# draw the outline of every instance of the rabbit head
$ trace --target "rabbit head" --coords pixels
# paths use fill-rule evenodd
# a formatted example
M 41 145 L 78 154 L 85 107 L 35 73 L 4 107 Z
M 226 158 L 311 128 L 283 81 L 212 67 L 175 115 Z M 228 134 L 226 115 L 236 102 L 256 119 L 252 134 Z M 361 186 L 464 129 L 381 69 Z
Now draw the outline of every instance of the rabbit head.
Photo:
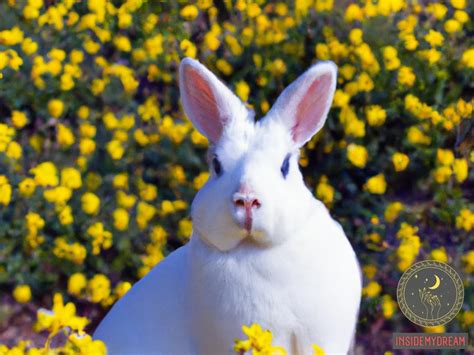
M 313 196 L 304 183 L 298 164 L 299 150 L 323 125 L 332 102 L 336 84 L 337 68 L 333 62 L 324 62 L 314 65 L 283 91 L 270 111 L 260 120 L 254 122 L 254 113 L 218 79 L 205 67 L 196 60 L 185 58 L 181 63 L 179 73 L 180 92 L 184 111 L 199 131 L 208 138 L 210 145 L 208 156 L 211 177 L 197 194 L 192 204 L 193 235 L 221 251 L 229 251 L 245 241 L 261 248 L 279 244 L 295 235 L 304 225 L 313 208 Z

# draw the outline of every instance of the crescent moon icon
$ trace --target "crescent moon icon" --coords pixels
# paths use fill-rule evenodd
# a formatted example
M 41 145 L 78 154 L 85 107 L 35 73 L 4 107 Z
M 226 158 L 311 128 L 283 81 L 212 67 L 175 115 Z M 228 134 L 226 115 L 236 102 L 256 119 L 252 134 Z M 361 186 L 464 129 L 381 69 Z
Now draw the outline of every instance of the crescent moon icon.
M 434 276 L 435 278 L 435 284 L 432 286 L 428 288 L 433 290 L 438 288 L 440 284 L 440 277 L 439 279 L 438 275 L 435 274 Z

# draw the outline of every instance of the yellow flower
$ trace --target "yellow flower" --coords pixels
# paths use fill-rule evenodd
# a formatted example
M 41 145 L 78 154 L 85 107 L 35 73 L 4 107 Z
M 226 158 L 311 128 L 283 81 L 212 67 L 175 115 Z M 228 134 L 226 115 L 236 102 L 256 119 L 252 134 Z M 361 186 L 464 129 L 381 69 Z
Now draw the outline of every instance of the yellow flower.
M 400 61 L 397 56 L 397 50 L 392 46 L 388 46 L 383 48 L 383 54 L 385 66 L 387 70 L 392 71 L 397 69 L 400 65 Z
M 363 32 L 361 29 L 357 28 L 353 29 L 352 29 L 349 34 L 349 38 L 350 42 L 354 45 L 360 45 L 363 41 Z
M 15 128 L 20 129 L 24 127 L 28 122 L 28 120 L 26 114 L 22 112 L 18 111 L 13 111 L 12 114 L 12 118 L 11 116 L 12 123 Z
M 18 160 L 22 155 L 22 149 L 20 145 L 17 142 L 13 141 L 8 145 L 6 152 L 6 155 L 10 158 L 16 160 Z
M 55 165 L 51 162 L 44 162 L 29 170 L 34 176 L 34 180 L 37 185 L 45 187 L 48 186 L 53 186 L 53 187 L 58 185 L 59 181 L 57 174 L 57 169 Z
M 81 105 L 77 112 L 78 117 L 84 120 L 88 119 L 88 118 L 90 114 L 90 109 L 86 106 L 83 105 L 82 107 Z
M 431 46 L 432 47 L 438 47 L 442 45 L 444 41 L 444 39 L 443 35 L 439 32 L 434 30 L 430 30 L 425 36 L 424 38 L 426 42 L 428 42 Z
M 420 250 L 421 244 L 419 236 L 415 235 L 408 235 L 403 237 L 399 246 L 396 252 L 398 259 L 397 266 L 400 271 L 404 271 L 413 264 Z
M 408 129 L 407 136 L 407 138 L 410 143 L 417 144 L 422 144 L 427 145 L 431 143 L 431 138 L 425 135 L 420 129 L 415 126 L 413 126 Z
M 240 80 L 236 85 L 235 87 L 235 91 L 238 96 L 242 99 L 242 101 L 246 102 L 248 99 L 250 91 L 250 88 L 246 82 L 242 80 Z
M 367 122 L 368 122 L 370 126 L 379 126 L 383 125 L 386 119 L 386 112 L 381 106 L 377 105 L 367 106 L 366 112 Z
M 233 56 L 239 56 L 242 54 L 243 50 L 242 46 L 240 45 L 238 41 L 234 36 L 230 35 L 226 35 L 225 37 L 225 41 Z
M 98 255 L 102 249 L 109 249 L 112 245 L 112 232 L 105 230 L 103 224 L 100 222 L 96 222 L 87 229 L 87 233 L 90 238 L 92 238 L 92 248 L 93 246 L 92 255 Z
M 130 289 L 132 286 L 130 282 L 124 281 L 120 281 L 116 286 L 114 290 L 114 292 L 118 299 L 122 298 Z
M 250 350 L 255 354 L 270 354 L 281 355 L 286 354 L 285 350 L 280 347 L 272 345 L 272 340 L 273 336 L 270 330 L 263 330 L 260 325 L 256 324 L 252 324 L 250 327 L 243 325 L 242 328 L 243 333 L 249 338 L 244 340 L 236 339 L 234 345 L 234 351 L 238 353 L 245 353 Z
M 250 3 L 247 8 L 247 14 L 250 18 L 254 18 L 261 14 L 261 10 L 257 3 Z
M 130 42 L 129 38 L 123 35 L 119 35 L 114 38 L 114 44 L 117 49 L 124 52 L 130 52 L 132 48 L 131 42 Z
M 26 217 L 27 228 L 31 231 L 36 231 L 43 228 L 45 224 L 45 222 L 38 213 L 29 212 L 26 216 L 25 219 Z
M 365 125 L 364 121 L 358 119 L 352 106 L 346 106 L 342 108 L 340 113 L 339 118 L 344 127 L 345 132 L 347 136 L 361 137 L 365 136 Z
M 204 39 L 205 44 L 208 49 L 212 51 L 216 51 L 219 47 L 221 43 L 216 34 L 212 32 L 209 32 L 205 34 Z
M 318 43 L 315 47 L 315 54 L 317 59 L 322 60 L 326 60 L 330 59 L 330 55 L 329 48 L 326 44 L 322 43 Z
M 114 176 L 113 183 L 114 188 L 119 189 L 123 189 L 128 190 L 129 186 L 129 181 L 128 174 L 126 173 L 121 173 Z
M 461 23 L 453 19 L 450 19 L 446 21 L 444 25 L 444 28 L 446 32 L 451 34 L 454 33 L 461 31 L 462 27 Z
M 87 280 L 83 273 L 73 273 L 75 274 L 71 275 L 68 281 L 68 293 L 77 297 L 81 295 L 82 291 L 86 288 L 87 284 Z
M 76 169 L 71 167 L 66 167 L 61 170 L 61 185 L 67 187 L 71 189 L 77 189 L 81 187 L 82 185 L 82 180 L 80 172 Z
M 77 353 L 78 349 L 80 349 L 80 354 L 83 355 L 89 354 L 100 355 L 107 355 L 107 349 L 105 343 L 99 340 L 93 340 L 91 336 L 87 334 L 79 333 L 72 333 L 69 337 L 65 347 L 66 353 Z
M 381 173 L 368 179 L 364 187 L 368 192 L 375 194 L 384 194 L 386 190 L 387 185 L 386 183 L 385 176 Z
M 403 204 L 397 201 L 397 202 L 390 203 L 386 208 L 384 213 L 384 217 L 387 222 L 392 223 L 397 217 L 398 219 L 399 213 L 404 209 Z
M 397 78 L 399 83 L 403 85 L 405 85 L 409 87 L 412 87 L 416 79 L 416 75 L 414 73 L 412 68 L 406 66 L 402 66 L 399 70 Z
M 365 72 L 364 72 L 360 74 L 357 80 L 357 84 L 360 91 L 369 92 L 373 90 L 374 86 L 374 84 L 370 76 Z
M 5 124 L 0 124 L 0 152 L 5 151 L 9 143 L 13 140 L 15 133 L 15 129 Z
M 463 24 L 467 23 L 470 19 L 470 18 L 467 12 L 465 11 L 458 10 L 454 12 L 454 19 L 460 23 Z
M 83 47 L 87 53 L 93 55 L 97 53 L 100 49 L 100 44 L 95 42 L 89 37 L 87 37 L 85 41 L 83 43 Z
M 466 50 L 465 50 L 463 54 L 461 59 L 461 63 L 468 68 L 474 68 L 474 48 L 470 48 Z
M 129 220 L 129 216 L 128 211 L 122 208 L 118 208 L 113 212 L 114 226 L 117 230 L 123 231 L 127 229 L 128 228 Z
M 100 206 L 100 200 L 98 196 L 93 193 L 89 192 L 86 192 L 81 198 L 81 202 L 83 211 L 87 214 L 92 215 L 94 215 L 98 213 Z
M 29 286 L 27 285 L 17 285 L 13 291 L 13 296 L 16 301 L 20 303 L 28 303 L 31 299 L 31 290 Z
M 90 301 L 95 303 L 99 303 L 109 297 L 111 291 L 110 288 L 110 282 L 106 275 L 100 274 L 96 274 L 88 283 L 87 289 Z
M 187 39 L 185 39 L 180 42 L 180 48 L 183 52 L 186 57 L 188 57 L 195 58 L 197 53 L 197 49 L 195 45 L 190 41 Z
M 16 26 L 10 30 L 6 30 L 0 31 L 0 44 L 7 46 L 13 46 L 22 42 L 24 38 L 24 34 L 20 28 Z
M 319 346 L 315 344 L 312 344 L 313 350 L 313 355 L 325 355 L 324 349 Z
M 62 74 L 60 78 L 60 84 L 61 90 L 66 91 L 68 91 L 72 89 L 75 85 L 72 75 L 68 74 Z
M 59 186 L 52 189 L 46 190 L 45 190 L 43 194 L 44 197 L 48 202 L 56 204 L 58 206 L 64 206 L 65 203 L 71 198 L 72 194 L 72 190 L 66 187 L 62 186 Z
M 73 132 L 66 126 L 62 124 L 58 124 L 57 136 L 57 140 L 61 148 L 69 148 L 75 142 L 75 138 Z
M 58 99 L 53 99 L 48 102 L 48 111 L 51 116 L 55 118 L 59 118 L 62 114 L 64 110 L 64 105 L 62 101 Z
M 437 160 L 440 164 L 448 166 L 453 164 L 454 160 L 454 155 L 452 151 L 451 150 L 438 148 L 437 151 Z
M 439 20 L 443 19 L 445 16 L 448 10 L 446 6 L 444 4 L 438 3 L 430 3 L 426 8 L 427 12 L 433 14 L 436 19 Z
M 468 163 L 466 159 L 460 158 L 462 159 L 455 159 L 454 162 L 453 167 L 453 171 L 456 177 L 456 180 L 460 183 L 464 182 L 467 179 L 468 175 Z
M 360 145 L 357 145 L 352 143 L 348 145 L 347 150 L 347 156 L 350 162 L 357 167 L 361 168 L 365 167 L 368 159 L 368 153 L 365 147 Z
M 232 66 L 225 60 L 221 58 L 216 61 L 216 66 L 224 75 L 228 75 L 232 74 L 233 70 Z
M 407 167 L 409 163 L 410 159 L 409 158 L 406 154 L 398 152 L 395 152 L 392 156 L 392 162 L 396 171 L 399 172 L 404 171 Z
M 107 150 L 112 158 L 112 159 L 117 160 L 121 159 L 123 155 L 125 152 L 125 150 L 120 141 L 116 140 L 111 140 L 107 145 Z
M 81 50 L 77 49 L 73 49 L 70 53 L 70 60 L 72 64 L 78 64 L 84 61 L 84 54 Z M 82 105 L 81 107 L 83 107 Z
M 429 333 L 445 333 L 446 331 L 446 327 L 443 325 L 437 325 L 439 326 L 429 327 L 423 327 L 424 332 Z
M 146 201 L 151 201 L 157 198 L 157 189 L 155 185 L 143 183 L 141 180 L 139 183 L 139 188 L 140 192 L 139 193 L 141 198 Z
M 390 295 L 383 295 L 382 298 L 381 305 L 382 311 L 384 318 L 389 319 L 391 319 L 397 308 L 397 302 L 394 301 Z
M 416 50 L 419 44 L 415 36 L 411 34 L 409 34 L 403 36 L 404 45 L 407 50 L 412 51 Z
M 437 183 L 441 184 L 446 182 L 452 174 L 452 169 L 448 166 L 441 166 L 437 168 L 436 168 L 434 172 L 434 178 Z
M 27 55 L 31 55 L 37 52 L 38 46 L 39 45 L 30 38 L 25 38 L 22 44 L 22 48 L 23 52 Z
M 470 250 L 465 254 L 461 258 L 463 263 L 465 272 L 470 273 L 474 273 L 474 250 Z
M 180 12 L 180 16 L 186 20 L 188 21 L 192 21 L 193 20 L 198 16 L 199 12 L 198 8 L 194 5 L 187 5 L 181 9 Z
M 473 310 L 469 310 L 462 313 L 462 317 L 461 320 L 464 325 L 464 326 L 469 327 L 473 325 L 474 323 L 474 312 Z
M 374 278 L 377 272 L 377 268 L 376 266 L 372 264 L 368 264 L 363 266 L 363 273 L 368 277 L 366 278 L 372 279 Z
M 361 21 L 363 18 L 363 12 L 359 5 L 352 3 L 347 7 L 344 15 L 344 19 L 346 22 Z
M 344 107 L 348 105 L 350 101 L 351 96 L 343 91 L 343 90 L 337 89 L 334 95 L 333 104 L 334 107 Z
M 326 206 L 330 206 L 332 204 L 334 197 L 334 189 L 328 182 L 328 178 L 324 175 L 322 175 L 320 180 L 316 188 L 316 194 L 317 198 L 321 200 Z
M 209 172 L 201 172 L 199 175 L 194 178 L 193 183 L 194 189 L 197 190 L 201 189 L 201 187 L 205 184 L 209 177 Z
M 467 208 L 462 208 L 456 218 L 456 228 L 460 229 L 464 229 L 467 232 L 471 231 L 474 227 L 474 212 L 473 212 Z
M 84 317 L 80 317 L 76 316 L 76 307 L 72 302 L 68 302 L 65 306 L 64 304 L 62 295 L 60 293 L 56 293 L 53 298 L 53 310 L 38 309 L 37 314 L 37 321 L 34 327 L 37 332 L 45 329 L 49 331 L 52 338 L 62 327 L 69 327 L 74 330 L 83 330 L 88 323 L 88 319 Z
M 446 251 L 447 250 L 443 247 L 439 247 L 441 248 L 433 249 L 430 254 L 430 255 L 432 259 L 438 261 L 446 263 L 448 262 L 448 257 Z
M 362 293 L 364 296 L 369 297 L 371 298 L 379 295 L 382 289 L 380 285 L 380 284 L 375 281 L 372 281 L 363 288 Z
M 419 51 L 419 55 L 423 58 L 427 60 L 430 65 L 432 65 L 438 62 L 441 58 L 441 52 L 433 48 L 432 48 L 428 50 Z
M 118 191 L 116 196 L 117 200 L 117 204 L 122 207 L 128 209 L 134 206 L 134 205 L 136 201 L 136 197 L 132 195 L 128 195 L 124 192 L 122 191 Z
M 36 184 L 34 180 L 31 178 L 26 178 L 22 180 L 19 185 L 19 191 L 21 196 L 26 197 L 30 197 L 34 192 L 36 188 Z
M 58 215 L 59 220 L 62 225 L 69 225 L 73 223 L 74 222 L 74 218 L 72 213 L 72 209 L 71 207 L 66 205 L 60 211 Z
M 464 9 L 466 6 L 466 1 L 464 0 L 451 0 L 451 5 L 456 9 Z
M 79 150 L 81 154 L 87 156 L 87 155 L 91 155 L 95 150 L 96 148 L 96 144 L 94 140 L 87 138 L 83 138 L 85 139 L 81 139 L 79 145 Z
M 333 7 L 334 0 L 316 0 L 315 3 L 315 7 L 316 11 L 321 12 L 326 11 L 330 11 L 334 8 Z
M 191 236 L 192 230 L 192 223 L 190 220 L 186 219 L 181 219 L 178 226 L 178 236 L 182 237 L 183 238 L 188 238 Z

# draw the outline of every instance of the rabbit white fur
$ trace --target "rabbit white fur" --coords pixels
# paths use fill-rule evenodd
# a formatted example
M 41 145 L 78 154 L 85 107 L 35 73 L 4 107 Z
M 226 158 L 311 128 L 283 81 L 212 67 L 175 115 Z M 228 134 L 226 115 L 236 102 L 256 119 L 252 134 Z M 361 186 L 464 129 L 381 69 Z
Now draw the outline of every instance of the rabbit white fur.
M 336 84 L 336 66 L 329 61 L 314 65 L 284 91 L 264 118 L 254 123 L 253 115 L 231 91 L 199 62 L 186 57 L 180 65 L 180 91 L 185 112 L 200 132 L 210 140 L 211 177 L 196 195 L 192 205 L 193 232 L 190 242 L 172 253 L 141 280 L 115 305 L 99 326 L 94 336 L 105 341 L 111 354 L 231 354 L 234 339 L 243 337 L 241 326 L 257 322 L 274 333 L 274 344 L 285 347 L 291 354 L 308 354 L 312 352 L 311 344 L 318 344 L 328 353 L 347 353 L 354 336 L 360 301 L 361 287 L 360 268 L 355 254 L 340 225 L 332 219 L 324 205 L 315 199 L 305 185 L 298 167 L 298 149 L 322 127 L 331 104 Z M 253 204 L 244 208 L 237 203 L 242 195 Z M 289 168 L 286 175 L 282 163 L 289 156 Z

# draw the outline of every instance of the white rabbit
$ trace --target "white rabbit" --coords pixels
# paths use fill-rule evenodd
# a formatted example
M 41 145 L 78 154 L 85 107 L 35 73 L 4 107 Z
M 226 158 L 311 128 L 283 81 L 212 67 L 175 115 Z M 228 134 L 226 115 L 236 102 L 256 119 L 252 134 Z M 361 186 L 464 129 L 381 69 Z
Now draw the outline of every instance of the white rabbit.
M 141 280 L 113 307 L 95 332 L 95 338 L 105 340 L 111 354 L 232 354 L 234 339 L 243 337 L 241 326 L 256 322 L 273 332 L 275 345 L 283 346 L 292 354 L 308 354 L 312 352 L 312 344 L 317 344 L 328 353 L 347 353 L 353 340 L 359 308 L 361 291 L 361 274 L 356 256 L 340 225 L 332 219 L 324 205 L 314 198 L 304 183 L 298 165 L 298 149 L 323 126 L 332 101 L 336 85 L 337 67 L 331 62 L 323 62 L 310 68 L 284 91 L 264 118 L 255 123 L 253 115 L 235 95 L 205 67 L 193 59 L 185 58 L 180 65 L 180 91 L 185 112 L 195 125 L 210 141 L 209 160 L 212 175 L 196 196 L 192 205 L 193 232 L 190 242 L 172 253 Z

